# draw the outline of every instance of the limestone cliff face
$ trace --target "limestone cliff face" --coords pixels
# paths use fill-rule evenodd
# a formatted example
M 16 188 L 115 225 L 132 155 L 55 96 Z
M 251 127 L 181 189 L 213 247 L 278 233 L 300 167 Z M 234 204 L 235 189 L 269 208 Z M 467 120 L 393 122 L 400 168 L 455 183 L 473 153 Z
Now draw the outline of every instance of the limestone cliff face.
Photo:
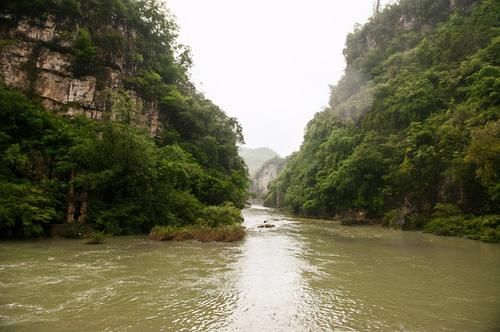
M 136 122 L 140 126 L 147 127 L 151 135 L 155 136 L 159 131 L 158 110 L 158 104 L 139 97 L 135 91 L 125 88 L 124 82 L 132 73 L 119 55 L 111 56 L 107 58 L 108 65 L 103 67 L 103 72 L 99 74 L 99 79 L 94 76 L 77 77 L 72 72 L 71 48 L 78 34 L 78 25 L 67 22 L 59 22 L 49 15 L 45 20 L 33 19 L 24 19 L 14 22 L 8 15 L 0 17 L 0 31 L 3 39 L 0 45 L 0 80 L 8 86 L 19 89 L 37 96 L 41 99 L 45 107 L 68 116 L 83 114 L 90 118 L 100 119 L 109 106 L 106 90 L 120 88 L 125 90 L 134 109 Z M 130 38 L 130 34 L 122 29 L 125 38 Z
M 268 192 L 268 187 L 269 183 L 275 179 L 278 175 L 280 171 L 284 168 L 286 160 L 280 157 L 276 157 L 269 160 L 262 165 L 262 166 L 255 174 L 252 178 L 251 188 L 251 192 L 255 193 L 258 197 L 264 195 Z

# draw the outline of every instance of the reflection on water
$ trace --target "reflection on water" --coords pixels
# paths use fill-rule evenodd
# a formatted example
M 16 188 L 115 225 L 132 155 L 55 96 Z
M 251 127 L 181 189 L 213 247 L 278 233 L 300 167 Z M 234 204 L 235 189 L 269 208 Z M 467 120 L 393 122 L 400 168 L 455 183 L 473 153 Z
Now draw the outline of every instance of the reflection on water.
M 499 329 L 500 305 L 500 246 L 453 238 L 444 238 L 412 232 L 400 232 L 377 227 L 345 227 L 325 222 L 288 219 L 268 209 L 256 208 L 244 210 L 247 238 L 239 243 L 151 242 L 141 237 L 109 238 L 103 246 L 87 246 L 76 240 L 44 240 L 29 242 L 0 242 L 0 329 L 8 331 L 76 331 L 103 330 L 108 331 L 167 330 L 281 331 L 287 331 L 430 330 L 493 331 Z M 257 229 L 265 220 L 275 225 L 273 229 Z

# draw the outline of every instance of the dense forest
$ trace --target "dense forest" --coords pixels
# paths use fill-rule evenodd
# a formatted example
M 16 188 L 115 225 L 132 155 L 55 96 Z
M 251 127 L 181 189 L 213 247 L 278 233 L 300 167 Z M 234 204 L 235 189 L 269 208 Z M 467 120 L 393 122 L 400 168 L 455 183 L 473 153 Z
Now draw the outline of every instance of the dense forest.
M 493 242 L 500 240 L 500 2 L 495 0 L 402 0 L 375 13 L 365 25 L 356 27 L 355 31 L 347 36 L 344 54 L 347 65 L 344 76 L 331 90 L 329 106 L 308 123 L 303 143 L 299 151 L 293 154 L 277 180 L 272 183 L 265 204 L 289 209 L 295 214 L 324 218 L 356 219 L 360 216 L 365 220 L 380 221 L 389 226 L 405 229 L 420 229 L 442 235 L 458 235 Z
M 107 96 L 101 120 L 91 120 L 84 116 L 65 116 L 44 107 L 33 89 L 16 90 L 4 85 L 0 86 L 0 232 L 3 237 L 37 236 L 47 233 L 51 224 L 87 225 L 110 234 L 126 234 L 147 232 L 154 226 L 178 226 L 199 224 L 209 227 L 240 223 L 239 209 L 243 207 L 247 196 L 248 172 L 243 160 L 238 155 L 237 143 L 243 143 L 242 130 L 236 119 L 230 117 L 195 89 L 189 78 L 190 57 L 188 49 L 176 41 L 177 28 L 173 19 L 157 0 L 16 0 L 0 2 L 1 48 L 23 43 L 6 32 L 23 20 L 39 20 L 50 16 L 69 33 L 61 37 L 70 43 L 45 42 L 36 46 L 71 57 L 70 77 L 96 77 L 97 89 Z M 142 126 L 136 125 L 137 109 L 125 89 L 134 91 L 141 99 L 157 104 L 161 129 L 153 136 Z M 127 77 L 123 86 L 112 86 L 103 75 L 105 66 L 112 66 L 111 57 L 121 57 Z M 27 63 L 29 73 L 37 70 L 34 64 Z

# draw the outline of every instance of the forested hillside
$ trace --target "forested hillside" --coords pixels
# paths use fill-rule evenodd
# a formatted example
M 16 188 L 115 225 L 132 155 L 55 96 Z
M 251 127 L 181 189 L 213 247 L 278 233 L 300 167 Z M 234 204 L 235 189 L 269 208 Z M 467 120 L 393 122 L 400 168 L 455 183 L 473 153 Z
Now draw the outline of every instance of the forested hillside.
M 408 229 L 421 229 L 443 235 L 462 235 L 494 242 L 500 241 L 500 64 L 500 2 L 495 0 L 402 0 L 373 15 L 367 23 L 348 35 L 344 52 L 347 65 L 344 76 L 331 90 L 329 107 L 316 115 L 308 124 L 300 151 L 292 155 L 266 199 L 267 205 L 290 208 L 296 214 L 311 216 L 348 218 L 353 215 L 362 215 L 369 219 L 382 220 L 386 225 Z
M 241 221 L 234 207 L 242 208 L 246 199 L 248 183 L 247 171 L 235 144 L 243 142 L 240 125 L 195 89 L 189 78 L 190 59 L 188 49 L 176 42 L 177 26 L 157 0 L 15 0 L 0 2 L 0 47 L 3 84 L 0 89 L 0 233 L 3 237 L 42 235 L 50 224 L 85 224 L 112 234 L 125 234 L 149 231 L 154 225 L 175 226 L 198 224 L 216 226 L 220 223 L 237 223 Z

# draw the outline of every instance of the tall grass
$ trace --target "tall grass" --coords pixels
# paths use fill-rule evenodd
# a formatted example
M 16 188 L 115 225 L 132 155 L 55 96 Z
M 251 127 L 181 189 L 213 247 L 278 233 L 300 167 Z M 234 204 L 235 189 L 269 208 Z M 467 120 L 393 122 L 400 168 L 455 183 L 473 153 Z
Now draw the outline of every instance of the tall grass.
M 245 235 L 245 231 L 243 227 L 239 225 L 224 225 L 215 227 L 211 227 L 203 225 L 190 225 L 188 226 L 179 227 L 167 226 L 157 226 L 152 229 L 149 236 L 151 240 L 165 241 L 170 240 L 180 241 L 191 240 L 197 240 L 203 242 L 219 241 L 220 242 L 232 242 L 242 240 Z

